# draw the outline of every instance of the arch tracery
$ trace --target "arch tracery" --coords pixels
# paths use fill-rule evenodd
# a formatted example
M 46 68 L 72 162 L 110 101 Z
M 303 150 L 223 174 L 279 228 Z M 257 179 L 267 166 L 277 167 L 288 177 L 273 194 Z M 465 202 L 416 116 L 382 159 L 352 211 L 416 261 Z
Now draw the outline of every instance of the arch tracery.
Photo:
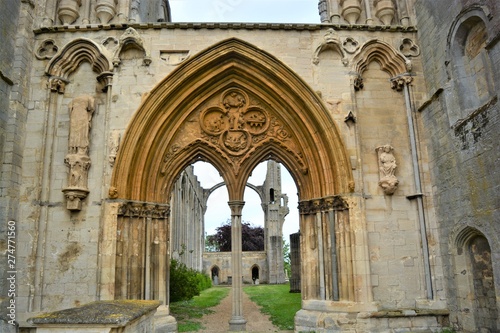
M 349 164 L 338 130 L 321 101 L 308 86 L 289 69 L 272 56 L 238 39 L 229 39 L 200 53 L 179 67 L 152 90 L 134 117 L 123 141 L 114 173 L 112 184 L 118 191 L 118 197 L 157 202 L 165 202 L 175 177 L 188 165 L 198 160 L 210 162 L 221 174 L 228 187 L 230 199 L 241 199 L 247 179 L 253 168 L 263 160 L 271 158 L 283 163 L 293 175 L 304 199 L 349 192 L 349 184 L 352 180 Z

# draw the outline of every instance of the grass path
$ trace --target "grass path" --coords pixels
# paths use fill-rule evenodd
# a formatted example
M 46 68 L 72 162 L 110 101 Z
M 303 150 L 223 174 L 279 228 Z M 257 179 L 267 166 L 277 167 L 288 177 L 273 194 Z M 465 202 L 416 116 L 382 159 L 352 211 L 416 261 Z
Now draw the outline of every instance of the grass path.
M 262 307 L 262 312 L 268 314 L 273 324 L 283 330 L 294 330 L 294 318 L 295 314 L 301 307 L 301 293 L 289 293 L 290 288 L 288 284 L 283 284 L 281 285 L 268 285 L 248 286 L 243 288 L 244 292 L 248 295 L 252 301 Z

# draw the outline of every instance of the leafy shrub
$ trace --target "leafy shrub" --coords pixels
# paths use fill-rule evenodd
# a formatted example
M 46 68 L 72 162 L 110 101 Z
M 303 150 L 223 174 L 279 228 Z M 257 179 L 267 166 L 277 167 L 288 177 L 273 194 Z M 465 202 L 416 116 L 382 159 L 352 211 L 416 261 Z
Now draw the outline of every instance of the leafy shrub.
M 184 264 L 172 258 L 170 266 L 170 302 L 174 302 L 192 299 L 195 296 L 199 295 L 201 291 L 211 287 L 211 281 L 210 276 L 189 268 Z

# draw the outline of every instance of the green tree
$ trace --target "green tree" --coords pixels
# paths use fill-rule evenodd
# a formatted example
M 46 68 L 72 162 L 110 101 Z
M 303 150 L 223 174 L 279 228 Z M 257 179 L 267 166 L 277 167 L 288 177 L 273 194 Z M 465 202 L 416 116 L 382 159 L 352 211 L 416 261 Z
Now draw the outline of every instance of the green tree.
M 291 264 L 290 249 L 290 245 L 284 238 L 283 240 L 283 249 L 284 265 L 284 269 L 286 273 L 286 276 L 289 277 L 291 276 Z
M 247 222 L 242 222 L 242 251 L 264 251 L 264 229 L 259 226 L 254 226 Z M 231 222 L 229 219 L 227 222 L 216 229 L 216 234 L 206 236 L 206 241 L 205 246 L 208 251 L 214 251 L 227 252 L 231 251 Z

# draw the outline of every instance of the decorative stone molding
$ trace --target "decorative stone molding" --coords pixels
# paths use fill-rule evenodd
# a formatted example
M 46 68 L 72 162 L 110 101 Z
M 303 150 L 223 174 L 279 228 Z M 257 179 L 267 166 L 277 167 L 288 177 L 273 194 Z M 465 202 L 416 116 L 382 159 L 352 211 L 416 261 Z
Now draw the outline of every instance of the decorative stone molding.
M 118 0 L 97 0 L 96 6 L 95 7 L 96 15 L 101 23 L 103 24 L 107 24 L 116 14 L 116 6 L 118 2 Z
M 113 58 L 113 63 L 114 67 L 120 67 L 121 61 L 120 54 L 125 50 L 129 48 L 135 48 L 143 52 L 143 65 L 148 66 L 151 64 L 152 60 L 150 56 L 147 52 L 144 46 L 144 40 L 135 29 L 130 27 L 126 29 L 122 36 L 120 36 L 119 40 L 119 44 L 115 51 Z
M 337 128 L 324 104 L 310 87 L 278 59 L 256 47 L 238 39 L 232 38 L 209 47 L 184 62 L 182 66 L 177 67 L 147 95 L 132 119 L 130 125 L 121 141 L 110 185 L 117 189 L 119 198 L 145 201 L 160 202 L 170 193 L 177 177 L 186 166 L 200 160 L 210 163 L 223 173 L 232 200 L 242 198 L 248 176 L 256 165 L 263 160 L 272 159 L 282 163 L 292 172 L 304 198 L 319 197 L 336 193 L 347 193 L 353 176 L 349 160 Z M 148 171 L 144 172 L 142 163 L 148 159 Z M 188 103 L 182 96 L 192 96 Z M 305 147 L 317 147 L 314 151 Z M 329 185 L 317 187 L 318 183 Z
M 341 16 L 350 24 L 356 24 L 356 23 L 360 16 L 362 9 L 360 0 L 340 0 L 340 4 L 342 7 Z
M 327 197 L 303 201 L 299 202 L 299 210 L 300 214 L 310 215 L 311 214 L 315 214 L 319 212 L 324 212 L 332 210 L 344 210 L 348 209 L 348 205 L 346 201 L 340 196 L 331 196 Z
M 112 63 L 101 50 L 101 46 L 89 39 L 83 38 L 77 38 L 63 47 L 48 63 L 45 71 L 48 76 L 61 78 L 60 79 L 65 82 L 69 82 L 69 77 L 79 66 L 84 60 L 91 64 L 93 71 L 100 75 L 107 72 L 104 76 L 108 76 L 112 75 L 113 67 Z
M 342 58 L 342 62 L 344 66 L 348 66 L 348 61 L 346 57 L 340 41 L 338 35 L 334 29 L 330 28 L 324 36 L 324 40 L 316 49 L 313 59 L 313 64 L 318 65 L 320 60 L 318 55 L 326 49 L 332 49 L 336 51 L 340 54 Z
M 400 52 L 387 43 L 378 39 L 374 39 L 367 42 L 357 51 L 352 60 L 354 72 L 361 76 L 364 71 L 370 62 L 377 61 L 380 65 L 381 69 L 390 75 L 390 77 L 399 77 L 403 73 L 409 73 L 412 69 L 412 62 L 408 59 Z
M 156 218 L 161 219 L 168 218 L 170 214 L 170 205 L 166 204 L 151 203 L 143 202 L 128 201 L 121 204 L 118 209 L 117 215 L 120 216 L 132 217 L 147 218 Z
M 70 119 L 68 147 L 68 153 L 65 159 L 65 164 L 69 167 L 68 182 L 68 186 L 62 190 L 65 194 L 67 201 L 67 209 L 72 210 L 81 210 L 81 201 L 88 195 L 89 191 L 87 186 L 88 180 L 88 171 L 91 165 L 91 161 L 88 154 L 89 146 L 89 137 L 91 125 L 92 115 L 95 110 L 95 101 L 93 97 L 84 95 L 76 98 L 69 104 Z
M 47 39 L 43 41 L 42 42 L 35 53 L 35 57 L 40 60 L 43 60 L 50 59 L 57 53 L 58 49 L 58 47 L 53 39 Z
M 358 41 L 351 37 L 347 37 L 342 44 L 343 49 L 348 53 L 351 54 L 355 53 L 359 48 L 360 46 Z
M 420 55 L 420 50 L 419 46 L 415 44 L 413 40 L 409 38 L 404 38 L 401 43 L 399 49 L 402 54 L 407 57 L 416 57 Z
M 81 5 L 81 0 L 59 0 L 58 8 L 57 13 L 59 19 L 63 25 L 69 25 L 76 21 L 80 15 L 79 14 L 79 9 Z
M 394 89 L 398 91 L 402 91 L 403 90 L 405 85 L 408 85 L 412 83 L 413 79 L 413 77 L 409 74 L 404 74 L 393 78 L 392 77 L 390 81 L 391 83 L 391 88 Z
M 395 177 L 395 172 L 397 167 L 396 160 L 393 154 L 394 148 L 388 144 L 375 148 L 378 156 L 379 170 L 379 185 L 383 190 L 386 195 L 392 195 L 396 190 L 400 181 Z
M 385 25 L 390 25 L 394 18 L 396 11 L 396 9 L 393 0 L 374 0 L 375 12 L 376 17 L 380 19 L 381 22 Z
M 356 74 L 353 78 L 353 84 L 354 88 L 356 91 L 361 90 L 364 86 L 364 84 L 362 76 L 358 74 Z

